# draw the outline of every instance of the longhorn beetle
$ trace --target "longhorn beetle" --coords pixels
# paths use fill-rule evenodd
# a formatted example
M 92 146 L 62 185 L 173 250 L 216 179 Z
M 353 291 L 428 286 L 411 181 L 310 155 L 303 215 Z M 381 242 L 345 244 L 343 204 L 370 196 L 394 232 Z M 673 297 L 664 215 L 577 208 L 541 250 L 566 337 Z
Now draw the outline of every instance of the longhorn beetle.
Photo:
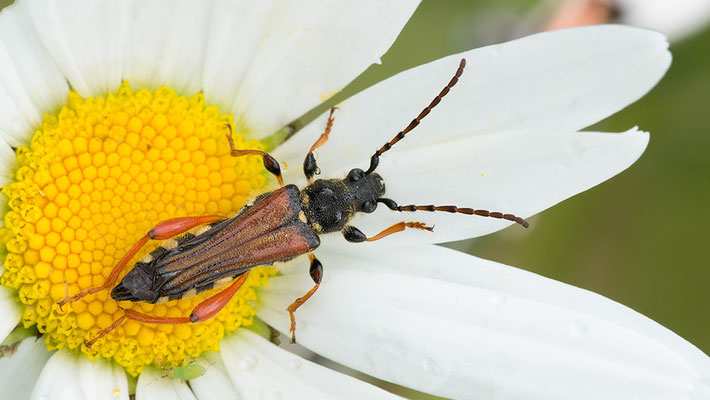
M 124 315 L 86 344 L 90 346 L 128 318 L 142 322 L 160 324 L 196 323 L 213 317 L 224 307 L 245 281 L 251 268 L 290 260 L 306 253 L 310 260 L 310 275 L 316 285 L 289 306 L 291 341 L 295 342 L 295 312 L 319 287 L 323 273 L 322 265 L 312 252 L 320 245 L 319 235 L 339 231 L 348 242 L 375 241 L 408 228 L 433 231 L 422 222 L 400 222 L 371 237 L 348 223 L 356 213 L 372 213 L 380 203 L 397 212 L 423 211 L 456 213 L 506 219 L 528 228 L 528 223 L 516 215 L 454 206 L 414 205 L 401 206 L 393 200 L 385 197 L 385 182 L 376 171 L 381 156 L 416 127 L 454 86 L 463 72 L 466 62 L 463 58 L 454 76 L 426 108 L 404 129 L 372 155 L 368 170 L 353 168 L 344 179 L 312 179 L 319 171 L 313 152 L 327 142 L 334 120 L 335 107 L 331 108 L 325 129 L 307 153 L 302 167 L 309 184 L 301 190 L 295 185 L 284 185 L 279 164 L 270 154 L 259 150 L 236 150 L 230 133 L 227 137 L 233 156 L 260 155 L 266 170 L 276 177 L 281 187 L 274 191 L 262 194 L 233 217 L 207 216 L 174 218 L 159 223 L 137 242 L 118 263 L 102 286 L 91 288 L 59 301 L 60 306 L 101 290 L 110 289 L 116 282 L 120 273 L 138 251 L 150 240 L 165 240 L 162 245 L 134 265 L 119 284 L 112 288 L 111 297 L 117 301 L 160 303 L 190 297 L 209 289 L 230 285 L 196 306 L 188 317 L 155 317 L 124 308 Z M 176 239 L 172 239 L 195 228 L 199 229 Z

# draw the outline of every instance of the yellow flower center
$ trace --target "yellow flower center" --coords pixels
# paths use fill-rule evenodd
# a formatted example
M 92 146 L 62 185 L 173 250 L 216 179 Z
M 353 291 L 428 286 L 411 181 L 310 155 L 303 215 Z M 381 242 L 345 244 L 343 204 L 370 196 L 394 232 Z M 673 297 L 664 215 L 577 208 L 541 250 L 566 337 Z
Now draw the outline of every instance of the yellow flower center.
M 273 271 L 269 268 L 256 268 L 228 305 L 213 318 L 196 324 L 158 325 L 128 320 L 88 349 L 84 344 L 123 315 L 121 307 L 158 317 L 187 317 L 196 305 L 220 290 L 210 290 L 195 297 L 158 304 L 115 302 L 105 290 L 65 305 L 62 312 L 56 302 L 86 289 L 102 285 L 121 257 L 158 222 L 175 217 L 205 215 L 232 215 L 244 205 L 248 197 L 265 185 L 267 178 L 259 157 L 230 157 L 225 125 L 233 122 L 233 116 L 220 114 L 216 106 L 206 106 L 202 94 L 187 98 L 164 86 L 152 93 L 146 90 L 133 91 L 125 82 L 116 93 L 103 98 L 83 98 L 71 91 L 67 105 L 55 116 L 45 116 L 42 126 L 34 135 L 29 146 L 16 148 L 17 163 L 16 180 L 1 190 L 9 200 L 1 236 L 7 248 L 0 284 L 17 291 L 18 300 L 24 305 L 22 320 L 25 327 L 35 326 L 43 334 L 49 349 L 67 348 L 81 351 L 91 358 L 112 358 L 134 376 L 147 364 L 178 364 L 188 357 L 196 357 L 206 350 L 217 350 L 219 341 L 225 333 L 252 323 L 256 287 L 264 284 Z M 264 149 L 261 143 L 234 134 L 235 148 Z M 148 243 L 135 260 L 155 249 L 158 243 Z

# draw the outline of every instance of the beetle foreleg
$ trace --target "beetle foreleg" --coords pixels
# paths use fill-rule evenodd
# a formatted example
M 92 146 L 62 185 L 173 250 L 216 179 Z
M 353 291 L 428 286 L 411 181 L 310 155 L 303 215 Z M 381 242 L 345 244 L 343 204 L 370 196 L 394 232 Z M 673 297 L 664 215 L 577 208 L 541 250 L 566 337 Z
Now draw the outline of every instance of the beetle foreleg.
M 303 296 L 297 299 L 287 308 L 290 318 L 290 327 L 289 332 L 292 334 L 291 343 L 296 343 L 295 334 L 296 323 L 294 314 L 296 310 L 312 296 L 319 287 L 323 273 L 323 268 L 321 262 L 311 253 L 308 254 L 311 262 L 309 273 L 316 285 Z
M 60 308 L 67 303 L 75 301 L 83 297 L 114 286 L 122 270 L 133 257 L 150 239 L 155 240 L 164 240 L 184 233 L 197 226 L 225 219 L 220 216 L 202 216 L 200 217 L 185 217 L 166 220 L 159 223 L 155 226 L 130 249 L 121 259 L 106 280 L 103 285 L 85 290 L 73 296 L 65 298 L 58 303 Z
M 338 108 L 334 106 L 331 108 L 324 133 L 322 133 L 310 149 L 303 163 L 303 171 L 310 184 L 311 182 L 313 176 L 320 173 L 313 152 L 327 142 L 334 120 L 333 113 Z
M 227 124 L 230 133 L 227 136 L 231 152 L 231 156 L 236 157 L 248 155 L 258 155 L 262 157 L 264 168 L 276 177 L 280 185 L 283 186 L 284 184 L 279 163 L 269 154 L 260 150 L 241 150 L 235 149 L 232 137 L 232 130 L 231 125 Z
M 421 229 L 422 230 L 433 231 L 433 227 L 426 226 L 425 223 L 419 222 L 401 222 L 391 226 L 374 236 L 369 238 L 357 228 L 349 225 L 344 227 L 342 231 L 345 239 L 350 242 L 357 243 L 365 241 L 375 241 L 381 239 L 394 233 L 403 231 L 407 228 Z

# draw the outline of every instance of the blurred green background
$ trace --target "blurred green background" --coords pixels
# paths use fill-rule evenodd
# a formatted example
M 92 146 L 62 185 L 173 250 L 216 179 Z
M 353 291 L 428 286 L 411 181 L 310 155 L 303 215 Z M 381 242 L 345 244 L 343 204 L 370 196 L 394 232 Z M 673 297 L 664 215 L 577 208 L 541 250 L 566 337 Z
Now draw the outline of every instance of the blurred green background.
M 452 243 L 447 246 L 481 257 L 521 268 L 601 294 L 640 312 L 672 330 L 710 355 L 710 258 L 708 254 L 710 215 L 710 28 L 702 30 L 671 44 L 673 63 L 663 80 L 641 100 L 587 130 L 619 132 L 635 126 L 652 134 L 649 147 L 637 162 L 621 174 L 530 219 L 533 227 L 523 232 L 515 227 L 481 238 Z M 380 65 L 373 66 L 324 106 L 316 109 L 315 114 L 388 76 L 447 55 L 533 33 L 540 28 L 546 9 L 538 1 L 424 0 Z
M 624 131 L 636 125 L 652 134 L 648 150 L 631 168 L 605 183 L 570 199 L 532 218 L 532 228 L 523 232 L 513 228 L 482 238 L 453 243 L 448 246 L 485 258 L 526 269 L 548 277 L 596 292 L 628 306 L 662 324 L 710 354 L 710 290 L 710 263 L 706 250 L 709 245 L 707 230 L 710 223 L 710 135 L 710 28 L 671 44 L 674 61 L 667 75 L 655 89 L 641 100 L 590 129 L 605 131 Z M 311 116 L 388 76 L 446 55 L 515 38 L 538 30 L 544 10 L 536 0 L 493 1 L 475 0 L 424 0 L 380 65 L 372 67 L 325 105 L 314 110 Z M 0 6 L 8 5 L 10 1 L 0 0 Z

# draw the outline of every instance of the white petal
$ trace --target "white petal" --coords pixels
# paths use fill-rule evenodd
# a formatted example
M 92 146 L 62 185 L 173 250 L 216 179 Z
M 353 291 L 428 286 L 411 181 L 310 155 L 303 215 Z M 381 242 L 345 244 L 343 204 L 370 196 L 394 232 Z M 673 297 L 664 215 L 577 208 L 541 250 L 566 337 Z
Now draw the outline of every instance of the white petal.
M 195 396 L 185 382 L 177 379 L 169 378 L 166 375 L 166 371 L 159 370 L 154 367 L 150 366 L 145 368 L 139 377 L 136 388 L 136 400 L 195 400 Z
M 205 360 L 197 361 L 206 368 L 205 372 L 202 376 L 190 381 L 190 386 L 195 396 L 199 400 L 209 400 L 242 399 L 238 395 L 236 389 L 228 375 L 221 358 L 218 353 L 209 353 L 204 355 Z
M 92 361 L 82 354 L 73 354 L 66 350 L 59 350 L 48 360 L 37 381 L 31 397 L 34 400 L 94 399 L 99 400 L 119 399 L 128 400 L 128 385 L 124 370 L 119 366 L 104 359 Z
M 462 56 L 468 60 L 467 66 L 457 85 L 423 121 L 388 153 L 381 157 L 381 164 L 387 163 L 391 153 L 414 147 L 424 147 L 475 135 L 512 130 L 529 130 L 533 132 L 576 131 L 611 115 L 639 98 L 654 86 L 669 66 L 670 58 L 665 37 L 655 32 L 620 26 L 597 26 L 542 33 L 499 45 L 490 46 L 447 57 L 401 73 L 358 94 L 340 105 L 329 142 L 318 151 L 318 166 L 326 173 L 338 168 L 355 166 L 366 169 L 368 165 L 355 164 L 391 139 L 408 124 L 439 92 L 453 75 Z M 326 114 L 307 126 L 273 154 L 278 160 L 300 166 L 307 151 L 325 127 Z M 301 170 L 293 167 L 284 178 L 290 179 Z
M 639 26 L 661 31 L 673 40 L 677 40 L 691 34 L 708 25 L 710 18 L 710 3 L 706 0 L 616 0 L 614 5 L 619 9 L 619 20 L 626 24 Z
M 101 1 L 79 0 L 25 0 L 34 26 L 45 45 L 74 89 L 83 97 L 103 95 L 116 89 L 120 85 L 124 45 L 128 26 L 128 15 L 123 1 L 117 0 Z
M 37 379 L 45 364 L 52 353 L 48 351 L 44 342 L 33 337 L 30 337 L 23 340 L 19 346 L 16 353 L 11 357 L 0 358 L 0 388 L 2 388 L 2 394 L 4 399 L 27 399 L 31 394 Z
M 17 1 L 15 4 L 3 10 L 0 19 L 0 36 L 15 65 L 15 69 L 28 94 L 41 114 L 56 111 L 65 100 L 69 90 L 69 86 L 64 76 L 50 54 L 44 46 L 39 35 L 33 27 L 26 1 Z
M 28 143 L 34 129 L 38 128 L 44 113 L 55 111 L 68 92 L 68 84 L 42 43 L 38 35 L 32 27 L 25 2 L 21 2 L 3 10 L 0 14 L 0 135 L 14 146 Z
M 509 132 L 477 136 L 425 147 L 393 152 L 378 170 L 385 182 L 387 196 L 401 205 L 450 205 L 510 213 L 526 218 L 608 179 L 627 168 L 642 154 L 649 140 L 648 134 L 633 129 L 625 133 L 569 132 Z M 381 245 L 403 244 L 420 242 L 437 243 L 481 236 L 509 226 L 512 222 L 498 219 L 441 212 L 393 212 L 381 204 L 373 215 L 360 214 L 351 223 L 370 237 L 399 221 L 419 221 L 435 227 L 433 233 L 411 229 L 383 239 Z M 338 233 L 325 238 L 351 247 Z M 348 171 L 342 170 L 334 176 L 344 176 Z
M 202 72 L 212 0 L 195 1 L 187 0 L 166 1 L 162 0 L 140 0 L 131 2 L 129 37 L 124 63 L 124 77 L 135 87 L 144 87 L 150 89 L 155 89 L 163 85 L 168 85 L 179 93 L 185 95 L 191 95 L 200 91 Z
M 232 111 L 248 127 L 254 136 L 263 137 L 285 125 L 333 95 L 373 63 L 379 62 L 379 58 L 390 46 L 419 3 L 415 0 L 399 0 L 379 1 L 375 0 L 341 1 L 326 3 L 314 0 L 304 1 L 226 1 L 217 0 L 210 24 L 209 43 L 205 62 L 204 89 L 208 101 Z
M 316 252 L 325 269 L 321 288 L 296 313 L 298 342 L 321 355 L 371 375 L 443 397 L 506 399 L 703 399 L 710 395 L 710 359 L 695 347 L 668 330 L 632 310 L 601 296 L 523 271 L 435 246 L 423 246 L 365 251 L 353 247 L 332 252 L 325 248 Z M 283 332 L 288 331 L 287 305 L 311 287 L 305 259 L 290 273 L 272 279 L 259 295 L 264 306 L 256 315 Z
M 20 321 L 22 309 L 21 308 L 17 301 L 16 296 L 11 290 L 3 286 L 0 286 L 0 341 L 1 343 Z M 4 268 L 0 266 L 0 274 Z
M 3 187 L 13 181 L 14 175 L 17 165 L 15 153 L 10 146 L 1 136 L 0 139 L 0 187 Z M 0 196 L 0 204 L 1 202 L 0 211 L 3 216 L 6 210 L 5 208 L 8 200 L 6 196 Z M 4 226 L 4 221 L 0 221 L 0 226 Z
M 277 398 L 282 399 L 392 399 L 398 397 L 354 378 L 315 364 L 285 350 L 279 348 L 257 334 L 245 329 L 242 329 L 221 342 L 221 355 L 225 366 L 239 394 L 245 399 Z

